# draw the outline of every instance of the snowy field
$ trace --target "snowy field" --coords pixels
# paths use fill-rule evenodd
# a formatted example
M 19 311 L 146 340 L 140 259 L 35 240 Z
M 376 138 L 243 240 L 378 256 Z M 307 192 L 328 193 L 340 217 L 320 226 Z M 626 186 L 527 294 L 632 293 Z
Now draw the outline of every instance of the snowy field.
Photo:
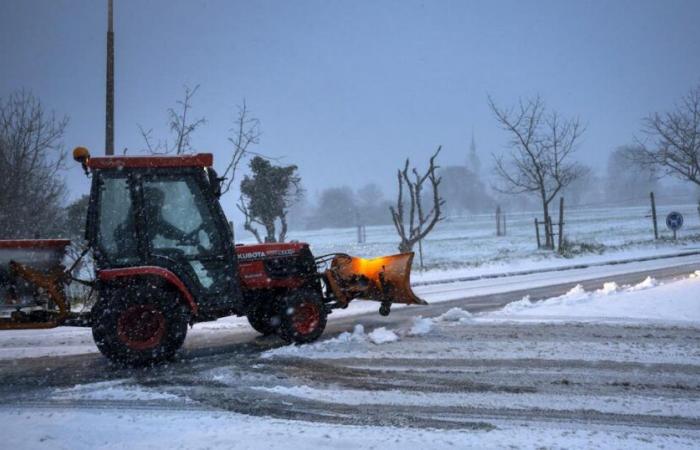
M 304 347 L 290 346 L 266 351 L 253 358 L 206 359 L 153 374 L 139 374 L 86 384 L 38 389 L 37 399 L 0 408 L 0 424 L 6 448 L 109 449 L 174 448 L 378 448 L 385 449 L 426 448 L 699 448 L 700 442 L 700 271 L 681 279 L 661 282 L 651 278 L 633 285 L 606 284 L 600 289 L 586 291 L 579 285 L 563 295 L 532 303 L 527 297 L 496 311 L 475 314 L 456 307 L 434 317 L 417 317 L 405 323 L 381 327 L 357 325 L 354 330 Z
M 677 279 L 648 279 L 628 285 L 611 282 L 589 291 L 574 283 L 640 271 L 700 265 L 700 255 L 601 266 L 601 262 L 654 257 L 700 250 L 695 240 L 650 242 L 651 226 L 645 207 L 622 210 L 587 210 L 570 213 L 568 233 L 570 239 L 607 245 L 603 254 L 585 253 L 569 259 L 534 250 L 532 216 L 525 214 L 509 217 L 509 237 L 495 238 L 490 216 L 455 219 L 443 224 L 426 243 L 426 259 L 433 269 L 413 275 L 416 293 L 441 312 L 429 316 L 416 307 L 400 308 L 380 325 L 375 320 L 376 302 L 358 302 L 332 315 L 329 325 L 351 321 L 354 325 L 307 346 L 282 346 L 274 340 L 249 337 L 252 344 L 232 345 L 211 354 L 183 358 L 172 365 L 144 371 L 112 369 L 97 354 L 89 329 L 65 328 L 4 333 L 0 342 L 0 361 L 12 380 L 2 392 L 0 431 L 8 448 L 94 449 L 188 448 L 428 448 L 700 448 L 700 271 Z M 317 255 L 338 250 L 368 256 L 395 253 L 395 236 L 389 227 L 368 228 L 368 244 L 353 244 L 355 230 L 329 230 L 291 236 L 311 243 Z M 197 325 L 189 332 L 185 351 L 251 333 L 245 318 L 229 318 Z M 564 284 L 575 286 L 566 293 L 534 302 L 527 297 L 494 311 L 470 312 L 475 304 L 459 300 Z M 682 237 L 700 233 L 694 205 L 672 207 L 687 215 Z M 483 275 L 534 270 L 534 273 L 479 279 Z M 40 357 L 64 355 L 69 357 L 43 367 Z M 581 267 L 551 272 L 540 270 L 573 266 Z M 475 279 L 446 282 L 463 276 Z
M 427 268 L 445 268 L 486 266 L 490 270 L 508 270 L 514 267 L 528 267 L 552 258 L 551 252 L 537 252 L 536 247 L 534 220 L 541 213 L 535 212 L 507 214 L 507 237 L 496 237 L 494 214 L 485 214 L 447 219 L 438 225 L 424 242 L 424 261 Z M 654 243 L 650 206 L 642 207 L 586 208 L 569 209 L 566 213 L 565 237 L 573 242 L 604 245 L 608 258 L 621 254 L 648 255 L 658 253 L 660 249 L 679 249 L 689 244 L 665 241 Z M 336 252 L 343 252 L 360 256 L 369 257 L 396 253 L 398 239 L 393 226 L 371 226 L 366 229 L 367 243 L 357 244 L 357 232 L 355 228 L 289 232 L 289 238 L 311 243 L 314 254 L 319 255 Z M 665 216 L 672 211 L 678 211 L 684 215 L 685 223 L 679 234 L 681 238 L 700 234 L 700 221 L 696 205 L 692 204 L 676 205 L 657 205 L 658 223 L 661 236 L 669 239 L 672 235 L 665 225 Z M 236 238 L 249 243 L 250 234 L 239 230 Z M 553 221 L 557 221 L 556 211 L 552 211 Z M 599 259 L 598 255 L 583 255 L 591 257 Z

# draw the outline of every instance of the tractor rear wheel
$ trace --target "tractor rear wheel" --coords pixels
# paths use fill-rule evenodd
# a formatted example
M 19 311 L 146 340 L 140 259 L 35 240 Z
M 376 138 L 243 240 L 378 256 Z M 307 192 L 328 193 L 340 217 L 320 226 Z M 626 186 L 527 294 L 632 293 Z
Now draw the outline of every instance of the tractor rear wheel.
M 327 318 L 327 313 L 320 293 L 310 289 L 300 289 L 290 293 L 282 299 L 280 307 L 280 319 L 279 334 L 281 338 L 290 343 L 295 343 L 299 344 L 312 342 L 319 338 L 325 329 Z
M 187 308 L 182 304 L 180 297 L 177 293 L 149 283 L 133 283 L 128 285 L 106 288 L 92 310 L 92 329 L 95 342 L 101 353 L 114 362 L 135 366 L 149 365 L 172 358 L 183 343 L 186 336 L 189 316 Z
M 280 324 L 279 309 L 276 304 L 268 299 L 258 300 L 256 305 L 252 307 L 251 311 L 247 314 L 247 318 L 251 326 L 257 331 L 263 335 L 270 335 L 276 332 Z

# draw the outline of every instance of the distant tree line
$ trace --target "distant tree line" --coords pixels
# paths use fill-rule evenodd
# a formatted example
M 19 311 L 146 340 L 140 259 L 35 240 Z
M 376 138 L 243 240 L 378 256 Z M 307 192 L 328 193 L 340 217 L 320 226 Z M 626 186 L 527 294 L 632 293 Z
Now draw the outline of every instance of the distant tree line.
M 303 191 L 297 167 L 293 164 L 283 165 L 253 150 L 260 140 L 259 120 L 253 116 L 244 101 L 230 131 L 231 157 L 223 166 L 224 193 L 240 185 L 239 209 L 244 212 L 248 230 L 260 241 L 285 240 L 288 227 L 308 229 L 397 224 L 396 218 L 402 208 L 408 222 L 412 202 L 420 201 L 425 213 L 435 210 L 439 199 L 439 216 L 491 212 L 497 204 L 510 208 L 540 208 L 544 215 L 549 214 L 549 204 L 557 196 L 566 195 L 570 205 L 637 204 L 644 202 L 649 191 L 665 190 L 675 194 L 680 188 L 663 187 L 658 180 L 665 175 L 683 181 L 700 189 L 700 85 L 693 88 L 666 112 L 650 114 L 643 119 L 636 142 L 611 150 L 604 173 L 598 173 L 576 161 L 575 152 L 584 129 L 577 118 L 563 118 L 558 112 L 546 109 L 543 100 L 538 97 L 522 101 L 509 109 L 499 107 L 490 99 L 490 105 L 496 119 L 509 137 L 509 152 L 494 156 L 494 178 L 481 178 L 481 165 L 473 151 L 466 164 L 441 167 L 432 163 L 427 173 L 411 171 L 406 167 L 399 170 L 399 187 L 403 189 L 401 198 L 393 201 L 387 198 L 378 185 L 371 183 L 359 188 L 344 186 L 326 188 L 312 199 Z M 68 237 L 79 240 L 83 233 L 87 195 L 69 203 L 62 174 L 66 155 L 62 140 L 70 119 L 47 110 L 36 96 L 26 91 L 18 91 L 0 100 L 0 238 Z M 192 115 L 192 99 L 198 90 L 185 88 L 184 98 L 168 111 L 168 122 L 172 137 L 168 140 L 155 140 L 152 131 L 140 128 L 146 152 L 183 154 L 193 151 L 192 135 L 206 120 Z M 239 184 L 233 184 L 242 161 L 249 161 L 250 171 Z M 425 190 L 411 191 L 420 173 L 427 185 Z

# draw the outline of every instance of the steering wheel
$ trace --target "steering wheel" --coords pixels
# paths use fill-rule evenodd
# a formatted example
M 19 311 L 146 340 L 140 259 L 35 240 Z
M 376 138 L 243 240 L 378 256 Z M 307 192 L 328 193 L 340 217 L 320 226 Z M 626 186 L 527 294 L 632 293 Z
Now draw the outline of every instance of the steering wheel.
M 199 240 L 197 235 L 204 227 L 204 223 L 202 223 L 190 232 L 185 234 L 180 241 L 181 244 L 188 245 L 195 245 L 199 246 Z

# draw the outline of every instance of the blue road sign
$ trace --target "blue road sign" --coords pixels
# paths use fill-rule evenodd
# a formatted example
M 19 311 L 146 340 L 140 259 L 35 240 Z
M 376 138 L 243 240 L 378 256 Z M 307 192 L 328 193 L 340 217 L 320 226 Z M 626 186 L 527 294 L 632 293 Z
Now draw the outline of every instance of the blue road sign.
M 668 228 L 674 232 L 682 228 L 683 224 L 683 217 L 681 213 L 673 211 L 669 213 L 666 218 L 666 224 Z

